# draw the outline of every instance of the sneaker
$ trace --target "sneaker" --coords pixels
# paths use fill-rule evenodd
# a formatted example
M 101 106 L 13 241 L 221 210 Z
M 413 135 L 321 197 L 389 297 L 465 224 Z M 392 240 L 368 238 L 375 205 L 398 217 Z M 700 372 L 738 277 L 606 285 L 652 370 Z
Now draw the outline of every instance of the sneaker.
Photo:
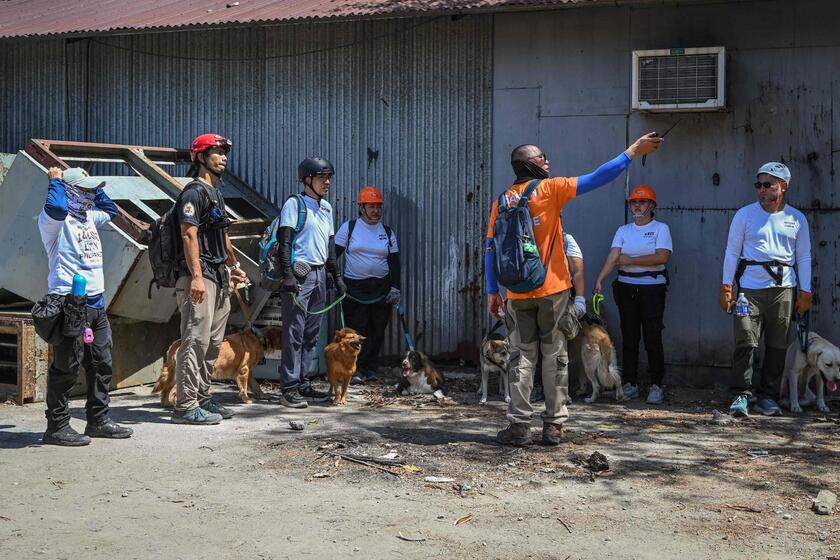
M 208 412 L 220 415 L 224 419 L 229 419 L 233 417 L 234 413 L 229 409 L 228 409 L 211 398 L 210 400 L 205 402 L 201 404 L 201 408 L 202 408 Z
M 105 420 L 104 422 L 96 423 L 87 423 L 84 434 L 92 438 L 99 438 L 122 439 L 128 438 L 134 433 L 131 428 L 121 426 L 110 420 Z
M 555 446 L 559 444 L 562 433 L 562 425 L 550 423 L 544 423 L 543 426 L 542 437 L 541 441 L 542 445 Z
M 310 385 L 306 386 L 306 387 L 298 389 L 298 393 L 303 397 L 310 402 L 316 403 L 327 402 L 329 399 L 329 394 L 326 392 L 319 391 L 315 389 Z
M 749 399 L 747 395 L 743 394 L 738 394 L 740 395 L 736 396 L 731 405 L 729 410 L 729 414 L 735 417 L 748 417 Z
M 664 400 L 664 395 L 663 391 L 661 387 L 653 383 L 650 388 L 646 402 L 649 404 L 661 404 Z
M 222 415 L 215 413 L 211 413 L 198 406 L 186 411 L 173 411 L 171 421 L 176 424 L 207 425 L 214 425 L 220 423 L 222 419 Z
M 520 447 L 531 445 L 533 443 L 530 432 L 530 424 L 522 423 L 511 423 L 508 427 L 497 434 L 496 441 L 503 445 L 512 445 Z
M 279 398 L 279 403 L 284 406 L 291 408 L 295 408 L 300 409 L 309 407 L 306 399 L 299 393 L 297 389 L 291 389 L 293 390 L 286 391 L 281 394 Z
M 358 373 L 352 376 L 350 384 L 353 385 L 359 385 L 364 384 L 365 381 L 361 376 L 362 375 L 358 374 Z
M 530 399 L 530 402 L 541 402 L 545 400 L 545 397 L 543 387 L 540 385 L 535 385 L 533 388 Z
M 90 437 L 86 435 L 80 434 L 68 425 L 59 429 L 45 432 L 42 439 L 43 443 L 47 445 L 72 446 L 84 446 L 90 444 Z
M 626 400 L 630 400 L 636 398 L 639 394 L 639 390 L 638 385 L 632 384 L 628 382 L 623 385 L 623 390 L 624 396 Z
M 773 400 L 769 398 L 760 398 L 756 403 L 755 408 L 762 414 L 768 416 L 774 416 L 781 415 L 782 411 L 778 404 Z

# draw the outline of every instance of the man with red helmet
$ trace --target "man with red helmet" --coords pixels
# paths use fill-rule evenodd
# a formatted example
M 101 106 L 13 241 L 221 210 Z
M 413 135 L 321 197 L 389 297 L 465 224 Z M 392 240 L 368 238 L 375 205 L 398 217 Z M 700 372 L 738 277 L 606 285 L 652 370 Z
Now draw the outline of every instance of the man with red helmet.
M 664 352 L 662 342 L 663 319 L 668 279 L 666 265 L 672 252 L 672 239 L 667 225 L 654 219 L 654 210 L 657 204 L 655 191 L 647 185 L 640 185 L 633 189 L 627 199 L 634 221 L 619 227 L 614 237 L 611 249 L 595 284 L 594 292 L 601 293 L 603 281 L 618 267 L 618 277 L 613 283 L 613 296 L 619 311 L 622 336 L 623 360 L 622 374 L 625 384 L 620 390 L 627 399 L 635 398 L 639 392 L 637 383 L 640 339 L 643 339 L 648 358 L 648 368 L 651 383 L 647 399 L 649 404 L 660 404 L 665 399 L 661 384 L 664 377 Z
M 245 281 L 245 275 L 239 266 L 226 230 L 230 222 L 226 215 L 224 199 L 218 186 L 227 164 L 227 157 L 232 144 L 229 140 L 217 134 L 203 134 L 193 140 L 190 152 L 193 163 L 194 179 L 184 187 L 176 202 L 176 217 L 183 245 L 183 255 L 179 267 L 179 277 L 176 284 L 176 296 L 181 315 L 181 345 L 177 353 L 176 366 L 177 397 L 172 417 L 173 423 L 204 425 L 215 424 L 233 415 L 230 411 L 212 399 L 210 393 L 211 374 L 223 340 L 227 320 L 230 310 L 230 284 Z M 233 268 L 229 275 L 225 265 Z
M 393 230 L 381 223 L 384 201 L 381 191 L 373 186 L 366 186 L 360 190 L 357 201 L 359 219 L 350 220 L 341 225 L 335 237 L 337 258 L 345 254 L 344 275 L 348 290 L 346 299 L 343 303 L 347 325 L 367 338 L 357 359 L 358 374 L 353 378 L 353 384 L 375 379 L 379 354 L 392 313 L 391 305 L 400 303 L 400 271 L 399 250 Z

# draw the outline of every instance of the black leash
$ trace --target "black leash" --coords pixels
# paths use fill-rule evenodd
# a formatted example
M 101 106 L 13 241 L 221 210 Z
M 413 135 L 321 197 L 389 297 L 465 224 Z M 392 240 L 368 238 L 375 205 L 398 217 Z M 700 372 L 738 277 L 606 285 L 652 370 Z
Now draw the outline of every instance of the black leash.
M 498 330 L 504 323 L 503 319 L 498 319 L 493 325 L 488 332 L 486 336 L 488 336 L 492 334 Z
M 800 348 L 803 353 L 807 353 L 809 346 L 809 335 L 810 329 L 809 327 L 810 311 L 806 311 L 804 314 L 800 315 L 798 313 L 794 315 L 794 319 L 797 323 L 796 328 L 796 332 Z

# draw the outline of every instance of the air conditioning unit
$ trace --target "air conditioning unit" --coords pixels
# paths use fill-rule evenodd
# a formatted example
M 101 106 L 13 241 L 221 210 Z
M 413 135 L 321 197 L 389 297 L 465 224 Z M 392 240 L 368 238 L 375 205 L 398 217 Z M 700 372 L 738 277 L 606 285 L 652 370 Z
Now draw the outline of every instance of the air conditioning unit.
M 713 111 L 725 109 L 725 47 L 705 47 L 703 48 L 679 48 L 652 50 L 639 50 L 632 53 L 633 72 L 632 91 L 632 108 L 636 110 L 666 112 Z

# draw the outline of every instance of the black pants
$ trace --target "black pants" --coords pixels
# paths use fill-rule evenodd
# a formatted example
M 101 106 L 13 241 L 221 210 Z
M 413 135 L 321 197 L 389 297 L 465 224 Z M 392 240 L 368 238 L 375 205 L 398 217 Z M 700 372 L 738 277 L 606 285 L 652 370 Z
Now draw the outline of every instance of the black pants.
M 662 341 L 663 319 L 667 287 L 663 284 L 653 285 L 636 285 L 624 283 L 617 280 L 612 283 L 613 296 L 619 310 L 623 353 L 622 375 L 623 381 L 636 385 L 638 379 L 639 345 L 642 337 L 648 359 L 648 368 L 651 383 L 661 386 L 664 375 L 664 353 Z
M 366 337 L 357 360 L 357 369 L 374 369 L 378 364 L 379 355 L 385 338 L 385 332 L 390 322 L 393 311 L 393 306 L 383 301 L 377 303 L 367 304 L 357 302 L 347 297 L 343 303 L 346 325 Z M 367 301 L 381 297 L 387 293 L 389 289 L 387 278 L 356 281 L 347 278 L 348 291 L 353 297 Z
M 100 423 L 108 419 L 110 397 L 108 392 L 112 376 L 112 340 L 111 329 L 105 309 L 87 309 L 87 321 L 94 333 L 95 340 L 92 344 L 85 344 L 81 336 L 75 339 L 65 337 L 63 342 L 53 347 L 53 362 L 49 369 L 47 385 L 47 409 L 45 413 L 48 423 L 47 431 L 55 431 L 68 425 L 70 420 L 68 399 L 70 390 L 76 381 L 83 366 L 86 372 L 87 390 L 86 415 L 88 423 Z

